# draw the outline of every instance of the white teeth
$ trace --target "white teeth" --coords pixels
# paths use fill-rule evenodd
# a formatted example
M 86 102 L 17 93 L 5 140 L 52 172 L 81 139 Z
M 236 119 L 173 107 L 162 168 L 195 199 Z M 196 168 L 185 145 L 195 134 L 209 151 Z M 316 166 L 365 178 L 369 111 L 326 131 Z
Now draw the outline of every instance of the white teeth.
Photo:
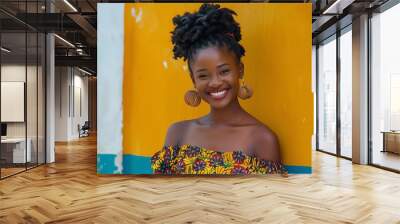
M 225 94 L 226 90 L 221 91 L 212 93 L 209 93 L 213 96 L 218 96 L 216 97 L 221 96 Z

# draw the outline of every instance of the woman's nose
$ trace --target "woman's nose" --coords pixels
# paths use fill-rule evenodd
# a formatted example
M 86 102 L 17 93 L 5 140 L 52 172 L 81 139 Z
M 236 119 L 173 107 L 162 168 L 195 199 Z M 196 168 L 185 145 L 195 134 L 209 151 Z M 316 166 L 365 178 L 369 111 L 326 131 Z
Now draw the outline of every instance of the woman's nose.
M 220 77 L 218 75 L 214 75 L 214 77 L 213 75 L 209 83 L 209 86 L 213 88 L 218 87 L 222 85 L 222 81 Z

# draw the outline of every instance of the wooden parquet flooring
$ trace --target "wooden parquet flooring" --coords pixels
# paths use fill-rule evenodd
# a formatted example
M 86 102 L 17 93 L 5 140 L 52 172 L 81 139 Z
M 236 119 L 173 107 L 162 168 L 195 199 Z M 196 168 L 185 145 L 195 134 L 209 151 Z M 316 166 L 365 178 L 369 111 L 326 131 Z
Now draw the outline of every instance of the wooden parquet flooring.
M 25 166 L 24 168 L 1 168 L 1 173 L 2 177 L 6 177 L 17 173 L 25 170 Z
M 96 142 L 94 136 L 66 144 L 57 144 L 56 151 L 57 163 L 43 166 L 0 181 L 0 223 L 375 223 L 400 223 L 400 175 L 372 167 L 355 165 L 348 161 L 318 152 L 313 153 L 313 175 L 292 175 L 287 178 L 276 176 L 221 177 L 157 177 L 135 176 L 97 176 L 96 171 Z

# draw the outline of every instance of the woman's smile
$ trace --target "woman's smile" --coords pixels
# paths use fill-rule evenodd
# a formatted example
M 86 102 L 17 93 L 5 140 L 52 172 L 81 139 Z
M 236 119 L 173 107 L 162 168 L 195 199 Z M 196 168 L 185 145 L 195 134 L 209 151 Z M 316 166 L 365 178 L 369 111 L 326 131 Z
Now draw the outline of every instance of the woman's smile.
M 208 92 L 208 95 L 210 95 L 212 99 L 217 100 L 221 100 L 228 94 L 229 88 L 227 88 L 220 90 L 216 91 Z

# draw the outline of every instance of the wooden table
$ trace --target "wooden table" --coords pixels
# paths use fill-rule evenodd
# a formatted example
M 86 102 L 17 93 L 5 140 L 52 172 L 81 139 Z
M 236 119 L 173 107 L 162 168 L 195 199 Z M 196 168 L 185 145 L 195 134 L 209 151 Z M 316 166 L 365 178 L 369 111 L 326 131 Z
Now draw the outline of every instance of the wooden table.
M 380 133 L 383 133 L 383 151 L 381 152 L 390 152 L 400 154 L 400 131 L 385 131 Z
M 8 138 L 4 139 L 1 139 L 2 149 L 2 158 L 0 159 L 4 159 L 7 163 L 13 163 L 18 164 L 20 163 L 31 162 L 31 145 L 32 143 L 30 138 L 24 139 L 26 138 Z M 25 151 L 25 149 L 26 141 L 28 142 L 27 146 Z

